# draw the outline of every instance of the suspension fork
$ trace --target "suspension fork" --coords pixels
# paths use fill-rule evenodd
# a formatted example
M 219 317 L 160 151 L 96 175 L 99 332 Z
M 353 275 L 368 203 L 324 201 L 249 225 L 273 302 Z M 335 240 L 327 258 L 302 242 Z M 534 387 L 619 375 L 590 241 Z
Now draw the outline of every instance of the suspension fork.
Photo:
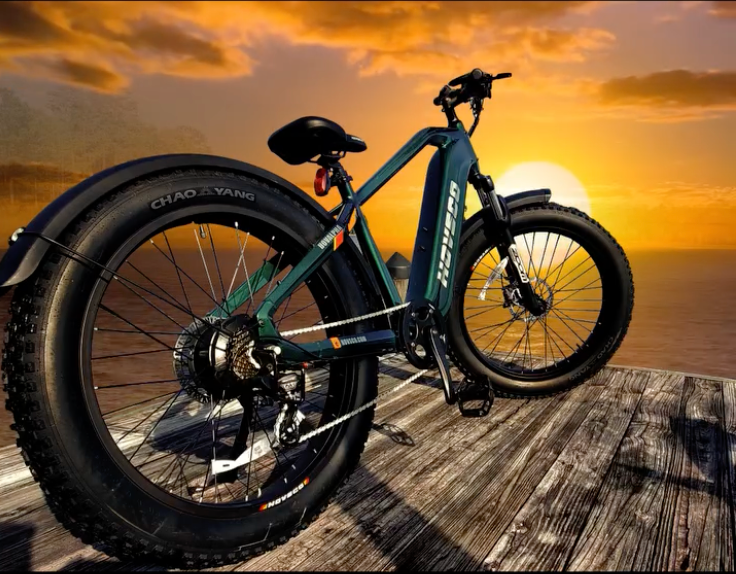
M 471 170 L 469 176 L 469 181 L 475 188 L 485 212 L 484 223 L 487 237 L 495 239 L 501 261 L 508 257 L 507 272 L 518 288 L 522 302 L 527 310 L 535 316 L 541 316 L 545 310 L 544 301 L 536 294 L 527 274 L 510 230 L 510 218 L 508 208 L 503 198 L 497 194 L 491 177 L 481 174 L 476 164 Z

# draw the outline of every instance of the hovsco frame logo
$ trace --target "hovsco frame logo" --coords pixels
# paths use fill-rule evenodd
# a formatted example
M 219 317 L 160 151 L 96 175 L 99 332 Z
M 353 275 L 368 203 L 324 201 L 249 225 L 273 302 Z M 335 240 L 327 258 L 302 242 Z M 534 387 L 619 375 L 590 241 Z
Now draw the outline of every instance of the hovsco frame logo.
M 244 199 L 248 201 L 255 202 L 256 198 L 254 193 L 242 191 L 242 190 L 223 187 L 204 187 L 199 189 L 189 189 L 182 191 L 168 194 L 153 201 L 150 205 L 151 209 L 156 210 L 176 202 L 202 196 L 226 196 Z
M 336 237 L 343 229 L 339 224 L 331 229 L 328 233 L 322 240 L 318 242 L 317 246 L 321 249 L 325 249 Z
M 455 233 L 459 208 L 457 198 L 459 192 L 459 188 L 455 181 L 450 181 L 449 195 L 447 205 L 445 221 L 445 225 L 443 231 L 443 240 L 437 274 L 437 279 L 440 281 L 444 288 L 448 287 L 449 272 L 452 258 L 453 238 Z

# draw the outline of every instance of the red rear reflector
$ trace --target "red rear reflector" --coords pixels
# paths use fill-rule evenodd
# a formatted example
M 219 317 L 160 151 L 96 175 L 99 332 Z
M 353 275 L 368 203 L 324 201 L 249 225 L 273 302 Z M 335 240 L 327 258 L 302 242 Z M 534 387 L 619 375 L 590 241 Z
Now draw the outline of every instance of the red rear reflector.
M 330 180 L 328 170 L 324 168 L 317 169 L 316 175 L 314 181 L 314 188 L 316 195 L 321 197 L 327 195 L 330 187 Z

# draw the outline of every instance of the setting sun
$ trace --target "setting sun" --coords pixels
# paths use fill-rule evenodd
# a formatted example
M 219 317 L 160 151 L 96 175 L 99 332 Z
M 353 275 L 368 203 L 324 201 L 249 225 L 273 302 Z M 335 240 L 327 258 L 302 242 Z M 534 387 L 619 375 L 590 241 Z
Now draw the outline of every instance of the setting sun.
M 576 207 L 591 216 L 591 210 L 589 198 L 583 186 L 576 176 L 564 167 L 550 162 L 526 162 L 514 166 L 499 177 L 495 182 L 496 190 L 503 196 L 531 189 L 548 188 L 552 191 L 552 201 L 563 205 Z

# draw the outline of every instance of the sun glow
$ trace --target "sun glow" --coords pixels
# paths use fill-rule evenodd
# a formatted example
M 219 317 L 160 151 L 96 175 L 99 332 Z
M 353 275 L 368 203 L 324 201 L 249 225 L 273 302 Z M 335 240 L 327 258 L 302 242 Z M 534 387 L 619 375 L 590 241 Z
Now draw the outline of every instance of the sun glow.
M 548 188 L 552 191 L 552 201 L 562 205 L 576 207 L 590 216 L 591 208 L 588 196 L 581 182 L 569 170 L 559 165 L 548 162 L 526 162 L 513 166 L 495 181 L 495 186 L 498 193 L 504 196 L 531 189 Z
M 505 196 L 524 191 L 543 188 L 549 188 L 552 192 L 552 201 L 561 205 L 576 207 L 591 216 L 591 207 L 589 198 L 583 185 L 575 175 L 560 165 L 549 162 L 525 162 L 513 166 L 499 177 L 494 179 L 495 188 L 500 195 Z M 466 197 L 467 206 L 466 217 L 469 217 L 481 207 L 475 193 L 468 193 Z

